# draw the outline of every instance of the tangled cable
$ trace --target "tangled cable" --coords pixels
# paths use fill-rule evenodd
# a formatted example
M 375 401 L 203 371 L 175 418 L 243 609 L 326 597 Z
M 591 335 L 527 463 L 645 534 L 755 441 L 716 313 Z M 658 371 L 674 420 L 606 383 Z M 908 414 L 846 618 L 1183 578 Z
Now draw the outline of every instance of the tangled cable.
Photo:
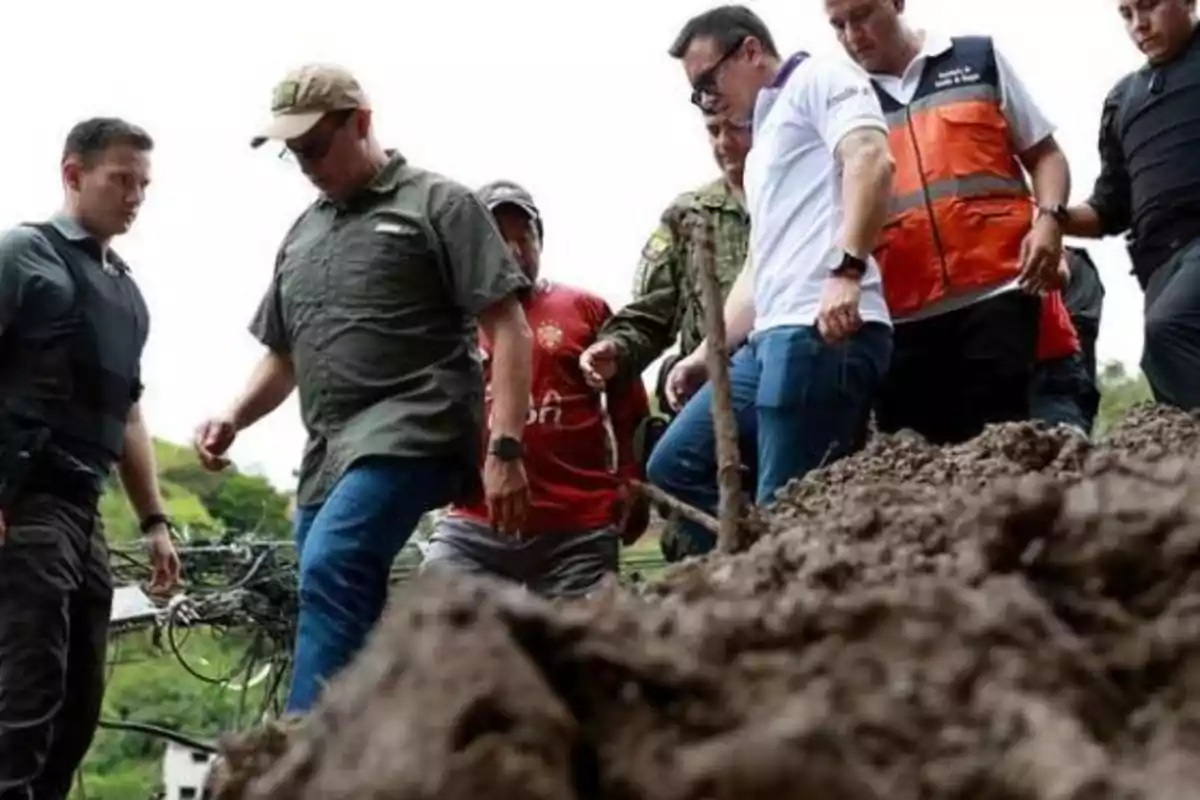
M 231 718 L 221 720 L 221 729 L 235 729 L 281 712 L 286 677 L 289 673 L 297 610 L 297 567 L 293 543 L 229 536 L 219 541 L 191 541 L 177 546 L 186 583 L 184 589 L 159 606 L 156 615 L 113 627 L 112 637 L 148 627 L 155 650 L 168 651 L 190 677 L 223 692 L 236 693 L 236 709 Z M 201 736 L 186 734 L 164 725 L 145 721 L 103 720 L 103 727 L 140 733 L 178 742 L 203 753 L 213 747 Z M 144 579 L 149 572 L 136 547 L 110 548 L 110 562 L 118 584 L 133 584 Z M 222 651 L 237 654 L 228 664 L 217 663 L 189 651 L 188 641 L 200 631 Z M 116 647 L 109 668 L 126 662 L 119 661 Z

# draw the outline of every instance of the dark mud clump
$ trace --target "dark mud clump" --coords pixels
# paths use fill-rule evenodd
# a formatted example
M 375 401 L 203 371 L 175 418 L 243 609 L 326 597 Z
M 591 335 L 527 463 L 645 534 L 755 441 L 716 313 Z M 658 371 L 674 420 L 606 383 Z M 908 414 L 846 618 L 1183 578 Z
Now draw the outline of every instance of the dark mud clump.
M 427 576 L 400 592 L 360 658 L 333 684 L 317 710 L 288 729 L 260 731 L 229 740 L 214 796 L 225 800 L 381 798 L 638 798 L 674 800 L 810 797 L 831 800 L 1181 798 L 1200 795 L 1200 424 L 1187 414 L 1150 406 L 1138 410 L 1104 440 L 1090 445 L 1067 431 L 1024 425 L 997 426 L 966 446 L 938 449 L 907 435 L 877 438 L 866 450 L 789 487 L 766 515 L 766 532 L 744 552 L 689 561 L 639 593 L 617 588 L 574 604 L 551 604 L 487 581 Z

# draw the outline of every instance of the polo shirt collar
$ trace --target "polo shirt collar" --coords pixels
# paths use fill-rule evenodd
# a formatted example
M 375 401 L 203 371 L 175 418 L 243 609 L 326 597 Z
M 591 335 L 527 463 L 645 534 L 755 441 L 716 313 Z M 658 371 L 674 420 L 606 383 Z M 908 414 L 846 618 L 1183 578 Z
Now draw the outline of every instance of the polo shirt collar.
M 60 210 L 49 219 L 49 223 L 65 238 L 73 242 L 96 241 L 77 220 Z
M 922 29 L 917 32 L 922 38 L 922 44 L 915 57 L 907 66 L 903 75 L 897 76 L 884 73 L 871 73 L 871 78 L 882 79 L 904 79 L 911 70 L 923 68 L 924 61 L 940 56 L 952 49 L 953 43 L 950 37 L 941 32 Z
M 810 56 L 806 51 L 798 51 L 790 56 L 783 64 L 776 74 L 767 88 L 777 90 L 782 88 L 795 69 L 805 60 Z
M 787 58 L 768 84 L 761 89 L 756 98 L 752 119 L 753 128 L 757 128 L 773 106 L 779 94 L 797 67 L 810 56 L 806 51 L 798 51 Z
M 101 247 L 94 237 L 74 218 L 64 212 L 60 211 L 50 217 L 48 221 L 61 235 L 69 241 L 77 243 L 97 260 L 102 269 L 111 274 L 130 273 L 130 266 L 110 247 Z
M 365 187 L 365 191 L 378 194 L 386 194 L 394 191 L 399 184 L 402 172 L 407 163 L 405 157 L 395 149 L 384 150 L 389 160 L 371 182 Z

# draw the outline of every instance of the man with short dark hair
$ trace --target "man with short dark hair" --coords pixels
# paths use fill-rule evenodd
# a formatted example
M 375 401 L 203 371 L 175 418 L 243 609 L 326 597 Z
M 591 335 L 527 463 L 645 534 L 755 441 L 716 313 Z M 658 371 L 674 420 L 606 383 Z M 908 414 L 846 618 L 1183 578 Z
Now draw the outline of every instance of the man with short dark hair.
M 781 55 L 766 24 L 757 14 L 747 7 L 739 5 L 722 5 L 690 18 L 680 30 L 668 51 L 671 58 L 682 62 L 698 40 L 708 41 L 720 57 L 707 67 L 697 79 L 692 79 L 692 102 L 703 110 L 705 106 L 701 101 L 701 95 L 715 96 L 718 73 L 728 61 L 742 57 L 740 46 L 752 37 L 766 56 L 778 59 Z
M 67 797 L 73 775 L 91 743 L 103 699 L 106 643 L 113 589 L 98 509 L 99 498 L 114 464 L 146 537 L 153 568 L 152 590 L 165 592 L 177 581 L 179 568 L 157 483 L 153 446 L 138 404 L 142 391 L 140 362 L 149 327 L 149 312 L 126 264 L 110 247 L 111 240 L 129 230 L 142 203 L 150 175 L 151 138 L 141 129 L 120 119 L 98 118 L 78 123 L 68 135 L 60 167 L 66 196 L 62 210 L 45 222 L 20 225 L 0 236 L 0 800 L 60 800 Z
M 1196 0 L 1118 0 L 1116 5 L 1131 38 L 1147 58 L 1146 64 L 1117 83 L 1105 100 L 1101 116 L 1099 143 L 1101 170 L 1088 200 L 1068 210 L 1067 234 L 1090 238 L 1127 234 L 1134 273 L 1144 292 L 1144 345 L 1141 365 L 1157 400 L 1190 410 L 1200 408 L 1200 157 L 1200 34 Z
M 852 451 L 858 443 L 873 394 L 886 371 L 891 351 L 891 327 L 877 268 L 871 256 L 886 212 L 892 169 L 883 115 L 864 75 L 844 58 L 796 54 L 781 60 L 765 25 L 744 6 L 723 6 L 690 19 L 673 45 L 692 87 L 692 101 L 704 111 L 728 113 L 733 121 L 753 126 L 753 146 L 746 160 L 744 185 L 751 226 L 748 258 L 726 300 L 725 318 L 734 410 L 742 442 L 756 442 L 758 504 L 770 503 L 779 489 L 820 465 Z M 652 482 L 688 504 L 715 513 L 718 500 L 711 386 L 706 383 L 709 340 L 675 365 L 666 383 L 669 400 L 682 409 L 652 454 L 647 472 Z M 714 544 L 712 534 L 693 525 L 687 536 L 709 548 Z
M 489 575 L 526 586 L 540 595 L 560 597 L 579 596 L 594 590 L 606 577 L 618 573 L 620 545 L 634 543 L 648 524 L 648 507 L 629 483 L 643 474 L 634 454 L 634 434 L 648 413 L 648 399 L 639 373 L 615 380 L 602 395 L 587 385 L 577 363 L 580 355 L 612 313 L 605 301 L 589 292 L 547 280 L 540 275 L 541 244 L 545 233 L 542 215 L 529 192 L 512 181 L 497 181 L 480 188 L 478 195 L 495 217 L 501 233 L 533 287 L 521 296 L 525 313 L 534 332 L 531 406 L 524 430 L 525 462 L 531 488 L 531 508 L 517 536 L 493 531 L 485 504 L 456 504 L 438 522 L 425 555 L 425 567 Z M 611 465 L 606 417 L 610 420 L 616 463 Z M 487 360 L 493 346 L 485 334 L 479 342 Z
M 299 615 L 288 712 L 305 712 L 315 703 L 321 688 L 355 655 L 384 608 L 390 566 L 425 512 L 483 493 L 490 521 L 504 534 L 521 529 L 529 501 L 521 444 L 530 390 L 531 335 L 518 296 L 530 283 L 513 259 L 486 207 L 463 185 L 409 164 L 399 152 L 384 150 L 374 137 L 370 101 L 354 76 L 336 65 L 308 64 L 292 71 L 275 88 L 272 99 L 273 122 L 251 145 L 279 139 L 321 195 L 295 222 L 279 248 L 274 275 L 250 329 L 267 350 L 244 392 L 226 413 L 200 425 L 193 444 L 208 468 L 221 469 L 237 433 L 275 409 L 296 388 L 309 438 L 299 474 L 295 535 L 300 558 Z M 479 325 L 492 343 L 492 413 L 486 457 L 479 454 L 483 425 L 484 385 L 476 347 Z

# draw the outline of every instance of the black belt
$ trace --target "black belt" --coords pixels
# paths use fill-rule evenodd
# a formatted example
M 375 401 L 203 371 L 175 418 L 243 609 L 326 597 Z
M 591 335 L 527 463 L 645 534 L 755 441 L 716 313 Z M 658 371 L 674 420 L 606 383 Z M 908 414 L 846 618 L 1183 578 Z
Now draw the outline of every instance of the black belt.
M 31 470 L 24 483 L 21 493 L 25 495 L 41 494 L 55 497 L 74 504 L 88 506 L 97 502 L 103 491 L 102 480 L 91 472 L 61 470 L 40 462 Z
M 1165 264 L 1181 250 L 1200 238 L 1200 214 L 1181 218 L 1147 236 L 1135 236 L 1127 246 L 1132 265 L 1132 270 L 1143 290 L 1147 287 L 1151 277 L 1157 269 Z

